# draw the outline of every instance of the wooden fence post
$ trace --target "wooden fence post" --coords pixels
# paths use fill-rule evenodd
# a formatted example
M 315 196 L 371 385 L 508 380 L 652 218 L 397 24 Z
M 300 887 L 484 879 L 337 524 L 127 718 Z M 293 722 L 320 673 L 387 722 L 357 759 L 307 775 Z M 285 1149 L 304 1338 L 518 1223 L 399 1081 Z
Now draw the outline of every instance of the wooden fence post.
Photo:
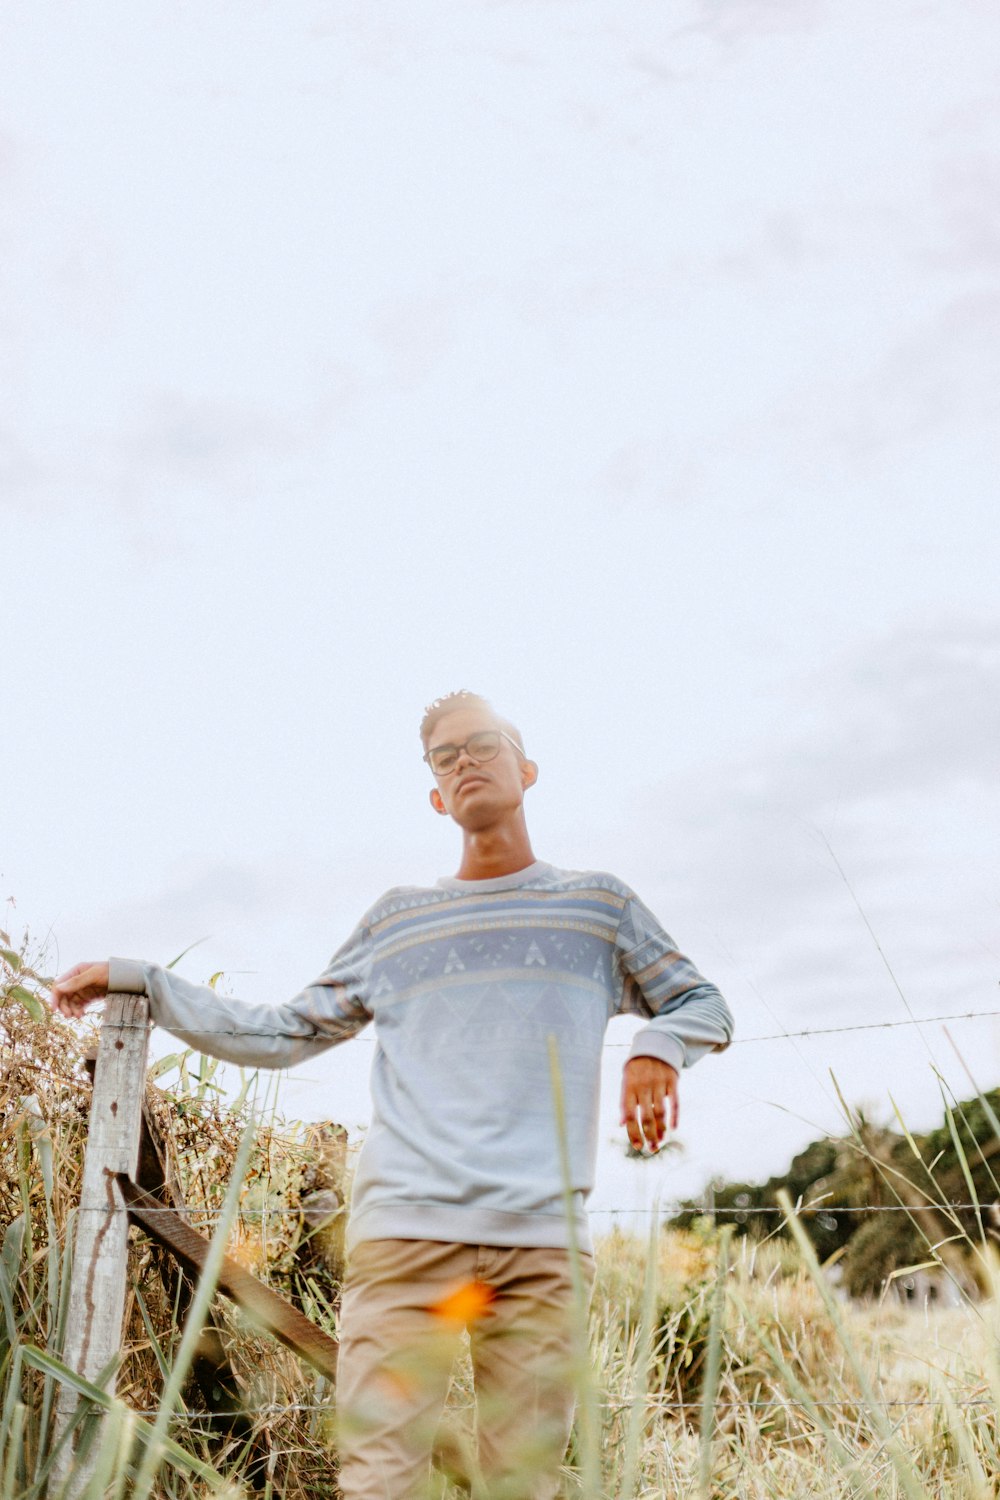
M 149 1037 L 148 1001 L 145 996 L 108 994 L 100 1035 L 77 1221 L 63 1362 L 92 1383 L 111 1364 L 103 1389 L 114 1392 L 116 1358 L 121 1352 L 127 1277 L 128 1212 L 117 1181 L 117 1173 L 134 1179 L 137 1173 Z M 91 1460 L 78 1461 L 70 1441 L 60 1455 L 55 1476 L 57 1484 L 72 1477 L 71 1494 L 80 1492 L 99 1447 L 96 1440 L 91 1446 Z M 71 1387 L 61 1387 L 56 1405 L 55 1434 L 58 1438 L 70 1420 L 79 1399 Z
M 298 1258 L 307 1266 L 318 1258 L 339 1281 L 343 1278 L 345 1262 L 345 1229 L 346 1213 L 344 1190 L 348 1136 L 344 1126 L 323 1120 L 312 1126 L 307 1139 L 308 1148 L 315 1154 L 308 1176 L 308 1190 L 300 1199 L 300 1207 L 311 1236 L 300 1246 Z

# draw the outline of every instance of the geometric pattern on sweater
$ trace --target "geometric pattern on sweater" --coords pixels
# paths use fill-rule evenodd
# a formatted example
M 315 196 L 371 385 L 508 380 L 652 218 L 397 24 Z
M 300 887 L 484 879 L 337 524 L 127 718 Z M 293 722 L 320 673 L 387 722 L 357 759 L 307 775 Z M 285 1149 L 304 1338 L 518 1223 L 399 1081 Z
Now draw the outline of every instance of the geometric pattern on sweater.
M 628 1011 L 646 1018 L 631 1053 L 656 1057 L 680 1069 L 729 1044 L 733 1021 L 723 998 L 686 957 L 630 888 L 606 872 L 570 872 L 539 862 L 512 876 L 477 882 L 446 880 L 433 887 L 396 887 L 377 900 L 316 980 L 283 1005 L 248 1005 L 152 964 L 142 967 L 155 1021 L 190 1044 L 245 1066 L 286 1067 L 348 1039 L 374 1019 L 376 1045 L 371 1067 L 373 1117 L 356 1169 L 348 1239 L 413 1238 L 496 1245 L 566 1245 L 564 1185 L 550 1070 L 550 1044 L 555 1041 L 562 1077 L 570 1187 L 580 1244 L 588 1244 L 583 1204 L 592 1185 L 597 1146 L 597 1108 L 604 1032 L 610 1016 Z

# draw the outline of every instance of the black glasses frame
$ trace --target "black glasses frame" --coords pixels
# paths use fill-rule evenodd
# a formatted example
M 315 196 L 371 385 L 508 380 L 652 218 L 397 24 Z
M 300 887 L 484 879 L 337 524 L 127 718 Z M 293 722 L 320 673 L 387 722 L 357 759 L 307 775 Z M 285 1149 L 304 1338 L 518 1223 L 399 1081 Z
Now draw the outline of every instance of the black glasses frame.
M 422 758 L 436 776 L 443 777 L 452 774 L 457 767 L 458 759 L 463 750 L 467 751 L 476 764 L 486 763 L 495 758 L 499 752 L 501 738 L 507 740 L 522 758 L 526 758 L 522 749 L 512 737 L 501 729 L 478 731 L 462 744 L 447 743 L 427 751 Z M 487 756 L 474 756 L 468 748 L 473 741 L 486 735 L 497 736 L 496 748 Z M 456 762 L 450 769 L 442 772 L 435 769 L 432 757 L 444 750 L 456 752 Z

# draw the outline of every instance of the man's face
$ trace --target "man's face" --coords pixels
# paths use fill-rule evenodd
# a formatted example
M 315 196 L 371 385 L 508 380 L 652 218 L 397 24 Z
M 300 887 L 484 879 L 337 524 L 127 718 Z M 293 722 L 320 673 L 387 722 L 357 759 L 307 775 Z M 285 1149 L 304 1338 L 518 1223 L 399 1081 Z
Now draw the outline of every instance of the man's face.
M 534 783 L 538 773 L 534 763 L 523 758 L 513 744 L 501 736 L 498 754 L 486 762 L 477 762 L 466 748 L 461 751 L 454 769 L 448 775 L 436 776 L 431 801 L 437 812 L 450 815 L 464 830 L 477 831 L 488 828 L 521 806 L 525 789 Z M 487 710 L 476 707 L 456 709 L 439 720 L 430 734 L 427 751 L 443 745 L 462 745 L 479 731 L 500 729 L 497 719 Z

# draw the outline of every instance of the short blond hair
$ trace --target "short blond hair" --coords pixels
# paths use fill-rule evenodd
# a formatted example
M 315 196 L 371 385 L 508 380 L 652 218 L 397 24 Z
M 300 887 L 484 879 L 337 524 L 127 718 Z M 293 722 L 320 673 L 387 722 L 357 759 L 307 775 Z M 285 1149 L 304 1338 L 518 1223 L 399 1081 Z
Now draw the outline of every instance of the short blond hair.
M 451 713 L 464 708 L 483 708 L 496 719 L 499 726 L 511 735 L 523 752 L 524 744 L 522 733 L 513 724 L 498 715 L 490 702 L 480 695 L 466 689 L 460 689 L 438 698 L 425 708 L 420 727 L 420 736 L 425 752 L 428 748 L 430 734 L 440 720 Z

